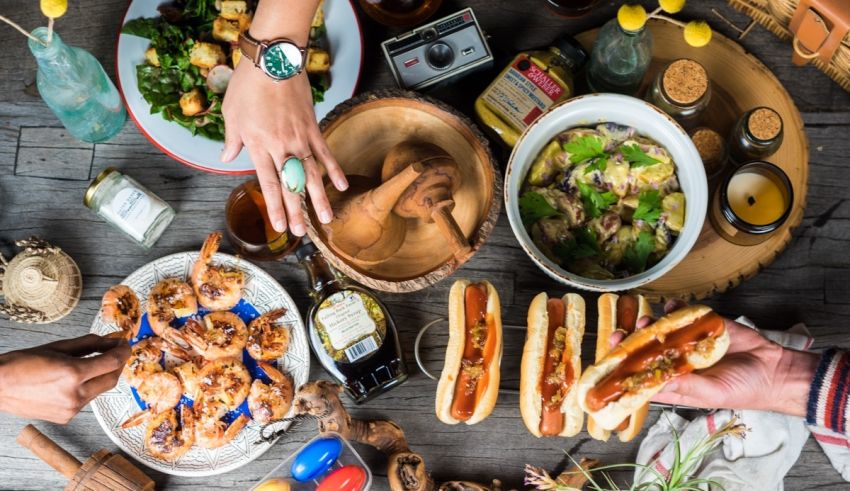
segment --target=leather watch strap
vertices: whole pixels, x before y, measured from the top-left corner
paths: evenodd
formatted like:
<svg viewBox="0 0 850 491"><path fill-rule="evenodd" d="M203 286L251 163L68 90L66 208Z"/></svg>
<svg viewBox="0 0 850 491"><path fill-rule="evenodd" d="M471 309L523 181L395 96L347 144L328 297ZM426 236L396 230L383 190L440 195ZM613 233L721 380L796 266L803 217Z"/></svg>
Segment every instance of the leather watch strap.
<svg viewBox="0 0 850 491"><path fill-rule="evenodd" d="M238 47L242 54L244 56L252 61L252 62L256 67L259 63L259 58L261 54L261 43L252 37L250 35L247 31L240 34L238 42Z"/></svg>

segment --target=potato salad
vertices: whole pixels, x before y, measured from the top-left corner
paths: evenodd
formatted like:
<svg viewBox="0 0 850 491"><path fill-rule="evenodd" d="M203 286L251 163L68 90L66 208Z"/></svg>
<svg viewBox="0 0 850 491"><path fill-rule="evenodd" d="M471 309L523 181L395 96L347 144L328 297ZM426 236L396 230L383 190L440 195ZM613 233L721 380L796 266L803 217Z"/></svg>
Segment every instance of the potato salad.
<svg viewBox="0 0 850 491"><path fill-rule="evenodd" d="M533 163L524 181L519 202L523 222L538 249L551 260L572 273L594 279L614 279L638 274L650 268L664 257L683 228L685 217L685 200L676 175L676 166L667 150L652 139L639 135L637 129L606 122L593 128L573 128L559 134L546 146Z"/></svg>

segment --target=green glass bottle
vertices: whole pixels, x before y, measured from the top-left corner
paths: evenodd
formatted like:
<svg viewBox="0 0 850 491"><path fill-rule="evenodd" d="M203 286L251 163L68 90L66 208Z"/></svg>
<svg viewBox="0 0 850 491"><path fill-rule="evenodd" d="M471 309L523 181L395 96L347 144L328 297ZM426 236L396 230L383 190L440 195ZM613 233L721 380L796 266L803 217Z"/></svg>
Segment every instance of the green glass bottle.
<svg viewBox="0 0 850 491"><path fill-rule="evenodd" d="M612 92L630 95L635 95L638 91L652 58L652 47L653 41L651 33L646 29L645 24L635 31L624 29L616 18L606 23L601 29L593 47L587 73L588 85L593 92Z"/></svg>

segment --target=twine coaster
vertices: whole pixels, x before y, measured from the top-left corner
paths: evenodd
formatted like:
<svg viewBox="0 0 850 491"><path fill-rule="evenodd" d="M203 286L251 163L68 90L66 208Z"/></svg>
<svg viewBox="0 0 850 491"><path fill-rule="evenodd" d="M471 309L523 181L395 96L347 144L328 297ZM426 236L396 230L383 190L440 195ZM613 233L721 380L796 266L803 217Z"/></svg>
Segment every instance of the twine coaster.
<svg viewBox="0 0 850 491"><path fill-rule="evenodd" d="M82 293L82 279L80 271L73 259L60 249L40 239L32 238L15 243L24 250L8 262L0 255L2 274L0 288L4 297L3 304L0 304L0 312L19 322L44 324L56 321L68 315L78 303Z"/></svg>

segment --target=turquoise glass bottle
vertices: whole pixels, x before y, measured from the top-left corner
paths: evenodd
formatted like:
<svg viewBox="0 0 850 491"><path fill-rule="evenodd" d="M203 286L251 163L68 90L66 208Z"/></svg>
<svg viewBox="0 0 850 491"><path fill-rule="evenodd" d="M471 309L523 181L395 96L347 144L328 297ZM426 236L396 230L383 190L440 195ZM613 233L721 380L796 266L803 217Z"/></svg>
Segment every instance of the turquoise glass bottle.
<svg viewBox="0 0 850 491"><path fill-rule="evenodd" d="M652 34L645 26L636 31L627 30L621 27L618 21L615 17L602 27L593 46L590 62L587 71L587 79L590 89L594 92L612 92L630 95L635 95L638 91L652 58Z"/></svg>
<svg viewBox="0 0 850 491"><path fill-rule="evenodd" d="M49 45L45 46L29 39L29 47L38 64L37 85L40 94L47 105L55 114L72 136L82 141L95 143L108 140L121 130L126 119L126 113L119 92L109 78L98 61L87 51L64 44L55 32ZM42 27L31 32L34 36L46 42L47 29Z"/></svg>

